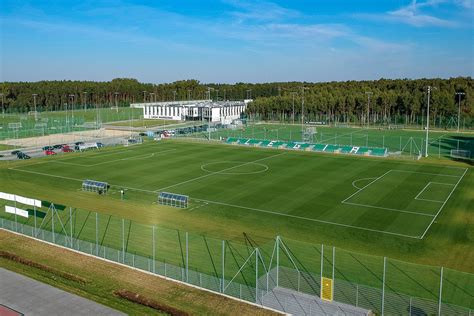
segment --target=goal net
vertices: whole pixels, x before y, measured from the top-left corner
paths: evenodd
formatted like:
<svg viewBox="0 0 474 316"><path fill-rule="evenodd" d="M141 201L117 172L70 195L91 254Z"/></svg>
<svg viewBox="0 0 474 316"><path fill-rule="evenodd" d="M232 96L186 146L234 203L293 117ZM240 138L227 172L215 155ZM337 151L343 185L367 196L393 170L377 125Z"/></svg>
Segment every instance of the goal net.
<svg viewBox="0 0 474 316"><path fill-rule="evenodd" d="M471 159L471 152L468 150L455 150L453 148L450 152L450 156L453 158L458 159Z"/></svg>

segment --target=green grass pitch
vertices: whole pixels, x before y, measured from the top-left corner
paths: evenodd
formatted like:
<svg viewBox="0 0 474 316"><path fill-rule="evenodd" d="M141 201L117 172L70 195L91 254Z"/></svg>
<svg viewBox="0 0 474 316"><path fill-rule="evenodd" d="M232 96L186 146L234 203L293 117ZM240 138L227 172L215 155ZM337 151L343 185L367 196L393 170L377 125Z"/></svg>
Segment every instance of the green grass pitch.
<svg viewBox="0 0 474 316"><path fill-rule="evenodd" d="M190 260L194 268L219 276L221 238L235 243L225 251L234 258L226 263L226 271L236 271L248 254L248 245L259 245L267 256L272 251L269 241L277 235L283 235L300 256L301 264L311 271L318 271L321 252L315 244L323 243L367 254L355 254L341 250L338 255L338 273L351 281L376 286L380 281L380 258L368 255L380 255L413 262L443 266L472 273L472 227L469 223L469 213L472 208L472 187L474 179L470 168L462 164L402 161L398 160L255 148L178 140L171 140L126 147L118 147L26 161L6 162L1 164L2 191L52 201L74 207L74 237L95 241L95 216L85 210L99 212L100 244L120 248L122 230L120 217L127 219L126 251L149 256L153 223L159 225L157 255L176 264L183 264L183 231L190 231ZM393 270L403 269L405 281L401 282L395 271L392 277L394 286L414 295L420 295L418 286L413 286L413 279L420 278L434 287L439 277L429 268L424 271L392 260ZM155 204L160 190L190 195L190 207L182 210ZM103 196L79 190L83 179L105 181L112 185L110 192ZM454 284L462 284L470 294L474 290L467 285L472 278L469 274L466 280L458 276L452 278ZM423 297L436 298L436 290L427 290ZM0 211L0 217L12 219L12 215ZM63 215L66 228L69 214L65 211ZM125 200L121 200L119 192L125 190ZM332 259L329 253L323 253L329 263ZM463 298L458 304L467 304Z"/></svg>

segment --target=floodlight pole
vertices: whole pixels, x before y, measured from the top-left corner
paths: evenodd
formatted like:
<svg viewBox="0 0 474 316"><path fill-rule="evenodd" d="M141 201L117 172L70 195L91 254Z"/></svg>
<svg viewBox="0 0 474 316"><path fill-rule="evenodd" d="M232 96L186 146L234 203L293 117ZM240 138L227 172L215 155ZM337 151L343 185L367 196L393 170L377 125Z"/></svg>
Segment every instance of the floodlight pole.
<svg viewBox="0 0 474 316"><path fill-rule="evenodd" d="M69 96L71 99L71 114L73 122L74 122L74 99L75 95L74 94L70 94Z"/></svg>
<svg viewBox="0 0 474 316"><path fill-rule="evenodd" d="M119 93L117 92L114 93L115 97L115 100L116 112L118 112L118 99L117 101Z"/></svg>
<svg viewBox="0 0 474 316"><path fill-rule="evenodd" d="M38 94L32 94L34 102L35 119L35 121L37 121L37 117L36 106L36 98ZM2 106L3 108L3 103ZM2 98L3 100L3 97Z"/></svg>
<svg viewBox="0 0 474 316"><path fill-rule="evenodd" d="M294 126L295 123L295 96L296 92L291 92L293 98L292 99L292 122Z"/></svg>
<svg viewBox="0 0 474 316"><path fill-rule="evenodd" d="M4 94L2 93L0 93L2 105L2 115L3 119L5 115L4 100Z"/></svg>
<svg viewBox="0 0 474 316"><path fill-rule="evenodd" d="M302 96L301 113L301 130L302 136L301 134L302 140L303 142L304 138L304 93L305 89L309 89L308 88L303 86L302 89Z"/></svg>
<svg viewBox="0 0 474 316"><path fill-rule="evenodd" d="M83 104L84 102L83 106L84 104L84 111L86 111L87 97L87 92L85 91L83 93L84 95Z"/></svg>
<svg viewBox="0 0 474 316"><path fill-rule="evenodd" d="M191 99L191 89L189 89L187 90L188 94L188 101L192 100Z"/></svg>
<svg viewBox="0 0 474 316"><path fill-rule="evenodd" d="M251 99L251 95L252 89L248 89L246 90L247 94L247 99Z"/></svg>
<svg viewBox="0 0 474 316"><path fill-rule="evenodd" d="M428 157L428 153L429 135L429 118L430 100L430 96L432 87L428 85L427 89L428 93L427 100L427 115L426 130L425 149L425 157Z"/></svg>
<svg viewBox="0 0 474 316"><path fill-rule="evenodd" d="M175 89L173 92L172 90L173 96L173 102L177 101L176 100L176 95L177 91Z"/></svg>
<svg viewBox="0 0 474 316"><path fill-rule="evenodd" d="M457 132L461 131L460 130L460 114L461 110L460 105L461 97L466 94L463 92L457 92L455 93L458 97L458 115L457 128Z"/></svg>
<svg viewBox="0 0 474 316"><path fill-rule="evenodd" d="M373 93L369 91L365 92L365 94L366 94L368 98L367 107L367 126L368 128L370 124L369 120L370 116L370 97Z"/></svg>

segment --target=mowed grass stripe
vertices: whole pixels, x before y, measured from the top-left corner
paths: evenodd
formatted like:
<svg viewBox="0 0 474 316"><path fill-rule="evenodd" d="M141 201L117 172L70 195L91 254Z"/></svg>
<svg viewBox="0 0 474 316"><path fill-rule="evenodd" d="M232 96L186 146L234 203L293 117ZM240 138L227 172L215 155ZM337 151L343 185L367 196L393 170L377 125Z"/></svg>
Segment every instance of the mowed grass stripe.
<svg viewBox="0 0 474 316"><path fill-rule="evenodd" d="M173 189L177 193L187 194L193 198L266 211L270 214L285 214L292 215L296 218L314 220L395 233L410 236L418 236L421 230L427 226L426 219L414 220L409 212L406 216L389 214L390 209L397 209L390 205L400 200L395 193L385 206L381 201L394 192L381 185L381 190L369 195L370 202L367 207L339 204L355 190L352 184L357 178L377 177L393 165L402 170L399 164L382 160L375 160L320 156L312 153L279 151L216 145L162 142L146 144L120 154L121 159L138 157L161 150L164 155L140 160L116 160L118 155L111 155L101 158L102 162L115 161L113 165L104 165L88 167L71 167L53 163L28 166L32 173L77 181L86 178L90 178L109 182L114 187L140 191L152 195L157 187ZM235 175L219 173L226 170L238 171L241 166L258 161L263 163L270 168L259 175ZM224 161L238 161L244 162L210 173L202 170L201 166L206 163ZM431 173L432 167L425 172L418 166L406 166L415 172ZM198 212L205 212L211 208L200 205ZM379 201L384 209L371 209L371 205L376 206ZM413 173L406 173L405 177L414 177ZM84 160L95 160L87 156ZM165 152L170 149L176 149L175 151ZM459 170L449 169L454 173Z"/></svg>

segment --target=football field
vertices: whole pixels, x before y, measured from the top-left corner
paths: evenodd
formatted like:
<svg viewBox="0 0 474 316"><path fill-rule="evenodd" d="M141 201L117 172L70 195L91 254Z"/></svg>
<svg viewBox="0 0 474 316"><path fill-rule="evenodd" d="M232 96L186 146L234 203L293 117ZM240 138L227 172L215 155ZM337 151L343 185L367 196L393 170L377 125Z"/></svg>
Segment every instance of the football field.
<svg viewBox="0 0 474 316"><path fill-rule="evenodd" d="M8 166L9 178L29 179L33 182L60 184L62 190L70 191L77 196L90 197L93 193L80 191L82 180L89 179L108 182L112 189L101 199L120 199L119 189L124 189L126 198L147 203L158 212L168 207L156 205L157 194L164 191L188 195L191 201L188 209L176 211L185 217L187 213L212 215L218 221L220 216L236 218L245 218L250 216L270 225L274 221L289 220L293 223L305 225L320 225L343 228L349 231L365 231L371 234L403 237L413 239L422 239L429 235L431 227L457 190L468 169L463 167L436 165L429 165L379 158L365 158L320 154L309 152L250 148L227 145L173 141L162 141L127 147L108 148L100 151L43 158ZM128 212L127 217L134 221L134 212Z"/></svg>

